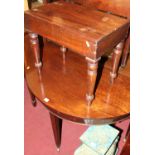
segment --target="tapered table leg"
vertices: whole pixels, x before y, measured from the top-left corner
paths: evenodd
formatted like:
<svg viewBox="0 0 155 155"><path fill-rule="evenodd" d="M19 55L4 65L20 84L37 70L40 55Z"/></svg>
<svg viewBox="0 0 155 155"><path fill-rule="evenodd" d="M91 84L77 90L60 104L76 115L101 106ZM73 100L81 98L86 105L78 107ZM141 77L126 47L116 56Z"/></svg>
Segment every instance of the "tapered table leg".
<svg viewBox="0 0 155 155"><path fill-rule="evenodd" d="M35 58L35 67L41 67L42 65L42 63L40 57L40 51L39 44L38 35L35 33L29 33L30 41L31 45Z"/></svg>
<svg viewBox="0 0 155 155"><path fill-rule="evenodd" d="M127 60L128 55L130 47L130 33L127 39L126 39L124 48L122 56L121 65L121 67L125 67Z"/></svg>
<svg viewBox="0 0 155 155"><path fill-rule="evenodd" d="M98 66L98 62L101 58L96 59L98 60L93 60L87 57L86 56L87 66L88 66L87 71L87 87L86 100L88 105L92 105L91 104L94 98L94 92L95 94L94 90L96 82L97 72Z"/></svg>
<svg viewBox="0 0 155 155"><path fill-rule="evenodd" d="M55 142L55 143L57 147L57 151L59 151L61 143L61 138L62 124L62 119L59 118L50 113L50 117L53 131Z"/></svg>
<svg viewBox="0 0 155 155"><path fill-rule="evenodd" d="M112 70L110 73L110 82L113 83L115 78L116 78L118 70L120 60L123 48L124 44L124 41L121 42L115 47L113 55L113 59Z"/></svg>

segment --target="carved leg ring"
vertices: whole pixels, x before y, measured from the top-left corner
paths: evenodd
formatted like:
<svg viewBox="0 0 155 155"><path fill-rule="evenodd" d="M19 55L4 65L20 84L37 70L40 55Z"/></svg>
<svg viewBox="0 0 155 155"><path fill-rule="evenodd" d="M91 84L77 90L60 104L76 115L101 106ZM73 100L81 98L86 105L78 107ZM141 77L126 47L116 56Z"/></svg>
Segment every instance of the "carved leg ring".
<svg viewBox="0 0 155 155"><path fill-rule="evenodd" d="M29 33L30 38L30 42L34 53L35 59L35 67L41 67L42 65L42 63L40 57L40 50L39 46L38 35L35 33Z"/></svg>
<svg viewBox="0 0 155 155"><path fill-rule="evenodd" d="M112 71L110 73L110 82L113 83L115 78L117 77L117 73L118 69L121 56L123 47L124 45L124 41L121 42L115 47L113 56L113 60Z"/></svg>
<svg viewBox="0 0 155 155"><path fill-rule="evenodd" d="M96 82L97 72L98 66L98 62L100 59L99 57L97 60L93 60L89 58L86 57L87 65L88 65L87 74L87 79L88 77L87 82L88 82L87 87L86 100L88 105L92 105L91 104L94 98L94 90Z"/></svg>
<svg viewBox="0 0 155 155"><path fill-rule="evenodd" d="M49 112L51 121L54 137L55 143L57 147L57 151L61 150L60 149L61 141L61 137L62 123L62 119L59 118L50 113Z"/></svg>

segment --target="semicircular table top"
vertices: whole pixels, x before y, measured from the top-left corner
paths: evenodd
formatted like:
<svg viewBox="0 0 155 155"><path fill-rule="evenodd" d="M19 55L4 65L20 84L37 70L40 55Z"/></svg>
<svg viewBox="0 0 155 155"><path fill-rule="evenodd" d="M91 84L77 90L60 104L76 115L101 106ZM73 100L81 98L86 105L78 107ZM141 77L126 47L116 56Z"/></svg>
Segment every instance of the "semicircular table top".
<svg viewBox="0 0 155 155"><path fill-rule="evenodd" d="M117 122L115 121L120 121L129 117L130 111L130 83L129 72L126 74L124 74L126 68L120 72L117 78L112 85L109 80L110 68L106 67L101 62L99 65L100 72L98 74L98 79L95 99L90 107L86 103L85 98L87 74L87 64L84 58L77 54L71 51L67 51L66 56L66 62L63 61L59 46L51 42L47 42L44 47L43 54L43 65L41 69L36 68L34 65L34 56L29 44L28 37L25 37L25 71L25 75L28 87L32 92L51 113L60 118L68 120L73 122L90 125L95 124L109 124Z"/></svg>

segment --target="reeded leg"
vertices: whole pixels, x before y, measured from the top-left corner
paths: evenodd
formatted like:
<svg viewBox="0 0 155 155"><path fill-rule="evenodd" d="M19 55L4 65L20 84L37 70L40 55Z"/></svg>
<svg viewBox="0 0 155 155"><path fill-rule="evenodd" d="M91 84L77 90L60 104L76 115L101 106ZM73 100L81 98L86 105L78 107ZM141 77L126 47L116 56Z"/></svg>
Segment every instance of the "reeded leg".
<svg viewBox="0 0 155 155"><path fill-rule="evenodd" d="M127 60L128 55L130 46L130 33L129 35L125 42L125 46L123 51L121 63L121 67L125 67Z"/></svg>
<svg viewBox="0 0 155 155"><path fill-rule="evenodd" d="M30 38L30 42L32 47L35 58L35 67L41 67L42 65L42 63L40 57L40 50L39 46L38 35L35 33L29 33Z"/></svg>
<svg viewBox="0 0 155 155"><path fill-rule="evenodd" d="M65 59L66 55L67 47L66 49L63 45L62 47L61 45L60 50L62 52L63 56L63 64L65 64L65 61L66 57Z"/></svg>
<svg viewBox="0 0 155 155"><path fill-rule="evenodd" d="M113 60L112 71L110 73L110 82L113 83L115 78L116 78L118 69L121 56L123 47L124 45L124 41L121 42L115 47L113 55Z"/></svg>
<svg viewBox="0 0 155 155"><path fill-rule="evenodd" d="M91 104L94 98L94 90L96 82L97 72L98 66L98 62L100 59L99 57L97 60L93 60L89 58L86 57L87 65L88 65L87 74L87 87L86 100L88 105L92 105Z"/></svg>
<svg viewBox="0 0 155 155"><path fill-rule="evenodd" d="M59 118L50 113L50 117L53 131L55 142L55 143L57 147L57 151L59 151L61 143L61 137L62 123L62 119Z"/></svg>

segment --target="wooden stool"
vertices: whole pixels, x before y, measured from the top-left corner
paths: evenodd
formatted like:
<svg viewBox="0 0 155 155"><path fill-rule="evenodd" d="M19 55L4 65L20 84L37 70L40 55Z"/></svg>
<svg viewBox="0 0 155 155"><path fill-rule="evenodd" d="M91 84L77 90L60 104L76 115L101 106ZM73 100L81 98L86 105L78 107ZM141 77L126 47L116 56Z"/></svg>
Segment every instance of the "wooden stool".
<svg viewBox="0 0 155 155"><path fill-rule="evenodd" d="M112 83L117 74L118 66L122 51L123 47L123 42L127 34L129 27L129 20L104 12L97 11L97 10L71 3L63 2L54 2L25 12L25 30L29 31L30 41L34 52L35 58L35 67L41 67L42 65L40 54L38 39L38 34L55 42L66 48L68 48L77 53L85 57L87 64L87 83L86 100L89 106L91 104L94 98L94 91L96 80L97 75L98 63L102 56L108 51L112 50L116 46L114 50L114 58L112 70L110 74Z"/></svg>

